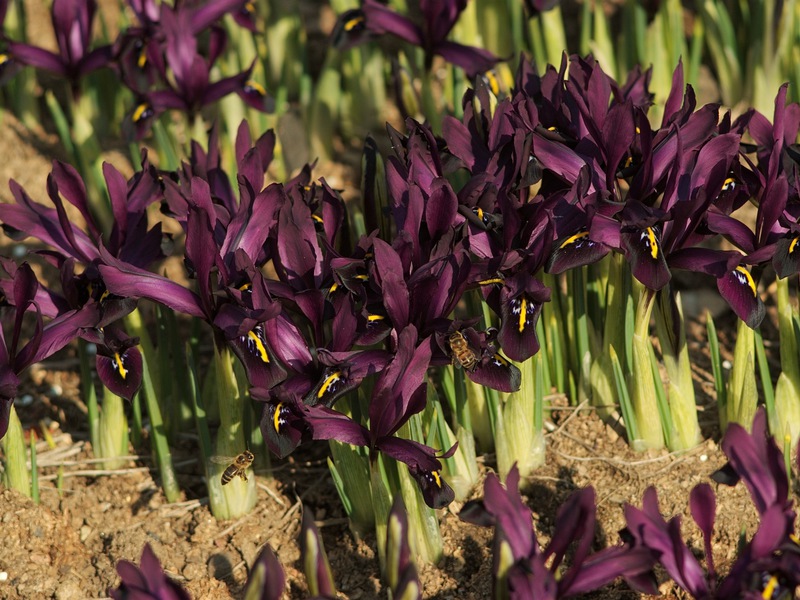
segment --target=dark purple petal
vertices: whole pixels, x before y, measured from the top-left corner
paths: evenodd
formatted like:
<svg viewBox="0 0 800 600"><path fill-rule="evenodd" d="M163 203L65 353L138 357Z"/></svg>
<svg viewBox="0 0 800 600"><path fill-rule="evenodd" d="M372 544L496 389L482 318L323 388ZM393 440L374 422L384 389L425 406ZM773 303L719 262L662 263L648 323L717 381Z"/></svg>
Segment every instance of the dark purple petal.
<svg viewBox="0 0 800 600"><path fill-rule="evenodd" d="M747 268L740 265L729 271L722 277L717 279L717 286L721 295L728 303L738 317L746 323L749 327L754 329L759 326L766 314L766 310L758 292L755 282Z"/></svg>
<svg viewBox="0 0 800 600"><path fill-rule="evenodd" d="M398 348L395 357L381 373L375 385L369 410L370 422L370 432L373 440L393 434L414 414L424 409L425 403L425 380L431 357L432 349L428 339L424 340L417 346L417 330L412 324L401 331L398 337Z"/></svg>
<svg viewBox="0 0 800 600"><path fill-rule="evenodd" d="M603 244L592 239L588 231L582 231L567 237L556 244L555 249L549 259L546 268L547 273L559 274L571 269L586 265L595 263L609 253L609 248Z"/></svg>
<svg viewBox="0 0 800 600"><path fill-rule="evenodd" d="M406 326L409 322L409 292L403 275L404 271L400 257L394 249L387 243L379 239L375 239L373 244L376 269L380 279L381 290L385 307L394 327L399 330Z"/></svg>
<svg viewBox="0 0 800 600"><path fill-rule="evenodd" d="M46 70L61 76L68 76L67 68L59 55L53 53L38 47L18 42L9 42L8 49L13 58L18 62L30 66Z"/></svg>
<svg viewBox="0 0 800 600"><path fill-rule="evenodd" d="M652 290L658 290L664 287L672 278L663 253L658 230L653 226L649 226L642 229L635 229L621 232L621 240L626 252L627 257L631 265L631 271L635 278Z"/></svg>
<svg viewBox="0 0 800 600"><path fill-rule="evenodd" d="M173 309L188 315L202 318L206 318L206 314L198 296L189 290L167 278L117 260L101 248L101 255L105 263L98 266L107 288L112 293L121 297L136 298L147 298L165 305Z"/></svg>
<svg viewBox="0 0 800 600"><path fill-rule="evenodd" d="M634 538L637 546L642 546L653 551L665 569L678 585L696 597L706 597L709 593L709 584L700 565L681 538L680 533L680 518L675 516L668 524L661 515L658 506L657 494L654 487L649 487L645 492L643 499L643 509L638 509L630 505L625 506L626 531Z"/></svg>
<svg viewBox="0 0 800 600"><path fill-rule="evenodd" d="M511 393L519 390L521 383L521 374L518 368L511 363L498 353L494 353L493 355L484 357L479 363L474 370L467 372L470 379L474 382L496 390Z"/></svg>
<svg viewBox="0 0 800 600"><path fill-rule="evenodd" d="M448 62L462 68L469 78L473 78L488 71L498 63L501 59L488 51L477 47L467 46L456 42L446 41L442 41L434 46L434 52L438 54Z"/></svg>
<svg viewBox="0 0 800 600"><path fill-rule="evenodd" d="M167 577L149 544L145 544L142 554L139 567L128 561L122 560L117 563L117 571L122 581L118 588L109 590L110 595L116 600L123 600L133 598L140 600L150 599L157 600L190 600L188 593L178 584Z"/></svg>
<svg viewBox="0 0 800 600"><path fill-rule="evenodd" d="M114 352L113 356L105 356L98 353L96 360L98 375L104 386L116 395L131 401L141 386L143 373L142 356L138 349L132 347L120 352Z"/></svg>
<svg viewBox="0 0 800 600"><path fill-rule="evenodd" d="M539 351L539 341L536 335L536 325L544 303L550 299L550 290L537 280L525 274L524 278L515 277L507 280L500 293L501 325L498 340L505 353L513 360L517 362L523 362Z"/></svg>
<svg viewBox="0 0 800 600"><path fill-rule="evenodd" d="M596 519L595 497L594 488L588 487L577 491L560 507L557 514L554 535L544 552L544 560L552 559L551 570L557 571L568 549L575 541L574 553L572 559L572 568L565 573L559 583L560 587L569 588L572 580L576 575L583 561L590 552L593 538Z"/></svg>
<svg viewBox="0 0 800 600"><path fill-rule="evenodd" d="M443 178L436 178L432 184L430 194L425 206L425 221L428 227L428 231L432 238L437 239L443 235L449 229L454 226L454 220L457 213L458 201L448 181Z"/></svg>
<svg viewBox="0 0 800 600"><path fill-rule="evenodd" d="M229 342L234 352L238 356L244 367L251 386L257 387L270 388L286 378L287 373L274 354L266 338L264 325L259 323L254 325L252 329L236 337L230 338ZM219 326L219 314L214 324ZM228 311L221 311L223 315Z"/></svg>
<svg viewBox="0 0 800 600"><path fill-rule="evenodd" d="M415 441L393 437L385 437L378 440L375 447L388 456L407 465L410 473L419 486L425 503L431 508L438 509L444 508L454 500L455 494L453 490L441 476L441 464L437 458L435 450ZM456 448L454 445L444 456L452 456Z"/></svg>
<svg viewBox="0 0 800 600"><path fill-rule="evenodd" d="M370 447L370 438L368 430L345 415L332 409L322 406L315 406L308 409L306 420L312 431L312 439L336 440L341 442L364 447Z"/></svg>
<svg viewBox="0 0 800 600"><path fill-rule="evenodd" d="M375 0L364 0L362 7L363 13L366 20L366 28L371 32L378 34L391 34L416 46L423 47L425 42L422 32L415 24L405 17L401 16Z"/></svg>
<svg viewBox="0 0 800 600"><path fill-rule="evenodd" d="M800 236L796 233L788 237L781 238L776 244L772 264L779 278L784 278L800 272Z"/></svg>
<svg viewBox="0 0 800 600"><path fill-rule="evenodd" d="M737 423L730 423L722 442L722 448L728 458L730 466L744 482L759 513L763 514L771 505L785 506L788 499L788 480L782 454L767 429L766 411L762 407L756 412L751 433Z"/></svg>
<svg viewBox="0 0 800 600"><path fill-rule="evenodd" d="M250 393L252 399L264 403L262 408L260 426L263 437L272 453L280 458L284 458L293 452L301 442L307 429L307 424L295 409L294 403L288 399L282 399L272 396L271 391L264 388L251 388Z"/></svg>
<svg viewBox="0 0 800 600"><path fill-rule="evenodd" d="M715 572L711 542L716 513L716 502L715 495L710 485L702 483L696 486L691 490L690 497L690 508L692 516L703 534L705 555L709 577L712 581L715 576Z"/></svg>

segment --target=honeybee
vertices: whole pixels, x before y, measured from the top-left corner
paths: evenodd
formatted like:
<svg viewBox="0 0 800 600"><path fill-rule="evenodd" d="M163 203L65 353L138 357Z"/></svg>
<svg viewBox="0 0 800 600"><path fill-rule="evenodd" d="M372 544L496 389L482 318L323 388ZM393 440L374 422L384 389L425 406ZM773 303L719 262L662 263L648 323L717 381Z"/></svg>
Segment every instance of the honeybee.
<svg viewBox="0 0 800 600"><path fill-rule="evenodd" d="M470 347L464 335L459 331L454 331L448 338L449 345L453 355L454 361L456 361L465 369L471 371L477 366L478 358L474 351Z"/></svg>
<svg viewBox="0 0 800 600"><path fill-rule="evenodd" d="M229 464L223 472L221 476L221 484L225 485L238 475L243 481L247 481L246 469L253 463L254 456L251 452L247 450L235 457L219 456L213 456L209 459L214 463L219 464Z"/></svg>

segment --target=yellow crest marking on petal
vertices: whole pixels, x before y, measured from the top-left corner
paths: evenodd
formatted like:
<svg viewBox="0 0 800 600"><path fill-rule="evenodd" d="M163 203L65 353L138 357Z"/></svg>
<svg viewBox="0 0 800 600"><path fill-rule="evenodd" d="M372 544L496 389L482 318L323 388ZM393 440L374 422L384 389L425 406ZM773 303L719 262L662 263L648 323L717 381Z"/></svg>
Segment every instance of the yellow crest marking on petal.
<svg viewBox="0 0 800 600"><path fill-rule="evenodd" d="M280 402L276 406L273 418L273 425L276 432L280 434L280 413L284 403Z"/></svg>
<svg viewBox="0 0 800 600"><path fill-rule="evenodd" d="M260 359L265 363L269 363L270 361L268 354L264 345L258 335L254 331L250 331L247 335L252 340L255 345Z"/></svg>
<svg viewBox="0 0 800 600"><path fill-rule="evenodd" d="M526 322L527 302L526 298L524 296L520 301L520 310L518 328L521 334L524 330Z"/></svg>
<svg viewBox="0 0 800 600"><path fill-rule="evenodd" d="M507 366L509 364L507 360L504 359L501 355L496 353L493 358L499 363L503 366Z"/></svg>
<svg viewBox="0 0 800 600"><path fill-rule="evenodd" d="M356 27L363 23L365 19L362 15L358 15L345 22L343 26L343 29L348 32L352 31Z"/></svg>
<svg viewBox="0 0 800 600"><path fill-rule="evenodd" d="M149 105L146 103L140 103L136 108L132 116L132 119L134 123L142 119L144 113L149 109Z"/></svg>
<svg viewBox="0 0 800 600"><path fill-rule="evenodd" d="M255 91L258 95L262 96L266 96L266 90L261 84L254 80L247 80L244 87L248 87Z"/></svg>
<svg viewBox="0 0 800 600"><path fill-rule="evenodd" d="M323 218L317 215L313 214L311 216L312 220L313 220L319 223L323 223Z"/></svg>
<svg viewBox="0 0 800 600"><path fill-rule="evenodd" d="M568 238L560 244L559 249L562 249L569 245L574 243L583 238L588 237L589 233L588 231L584 231L573 235Z"/></svg>
<svg viewBox="0 0 800 600"><path fill-rule="evenodd" d="M734 269L745 277L753 295L756 296L757 294L757 290L756 285L750 273L747 269L742 266L738 266Z"/></svg>
<svg viewBox="0 0 800 600"><path fill-rule="evenodd" d="M797 247L798 243L799 241L800 243L800 236L798 236L793 239L789 246L788 252L789 254L793 254L793 253Z"/></svg>
<svg viewBox="0 0 800 600"><path fill-rule="evenodd" d="M367 318L368 321L376 321L383 320L385 317L381 315L369 315Z"/></svg>
<svg viewBox="0 0 800 600"><path fill-rule="evenodd" d="M765 586L763 591L761 595L763 599L770 599L778 585L778 578L776 575L772 575L769 580Z"/></svg>
<svg viewBox="0 0 800 600"><path fill-rule="evenodd" d="M658 259L658 245L657 240L654 229L651 227L647 227L646 231L650 244L650 252L653 259Z"/></svg>
<svg viewBox="0 0 800 600"><path fill-rule="evenodd" d="M317 394L317 398L321 399L325 393L334 382L340 379L341 371L336 371L327 377L324 381Z"/></svg>
<svg viewBox="0 0 800 600"><path fill-rule="evenodd" d="M491 70L484 72L484 75L489 85L490 89L495 96L499 95L500 89L499 82L497 78L495 73Z"/></svg>
<svg viewBox="0 0 800 600"><path fill-rule="evenodd" d="M431 473L435 481L436 485L440 488L442 487L441 478L438 471L432 471Z"/></svg>
<svg viewBox="0 0 800 600"><path fill-rule="evenodd" d="M482 286L489 285L499 284L503 284L504 280L501 278L491 278L484 280L478 281L478 284Z"/></svg>
<svg viewBox="0 0 800 600"><path fill-rule="evenodd" d="M128 371L125 368L122 360L119 353L115 351L114 358L114 362L119 373L121 378L124 380L126 379Z"/></svg>

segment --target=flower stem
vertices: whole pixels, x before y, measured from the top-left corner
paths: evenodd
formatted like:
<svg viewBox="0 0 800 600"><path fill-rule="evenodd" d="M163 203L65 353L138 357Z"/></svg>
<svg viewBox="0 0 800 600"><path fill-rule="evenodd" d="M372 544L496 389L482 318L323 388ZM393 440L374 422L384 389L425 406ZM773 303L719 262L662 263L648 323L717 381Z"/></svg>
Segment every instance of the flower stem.
<svg viewBox="0 0 800 600"><path fill-rule="evenodd" d="M643 450L664 447L664 438L661 421L659 416L655 386L652 374L650 348L649 328L650 320L655 298L655 292L646 288L642 288L636 310L632 348L631 396L635 415L639 429L640 439L630 439L631 447L635 450Z"/></svg>
<svg viewBox="0 0 800 600"><path fill-rule="evenodd" d="M679 294L673 295L668 287L659 294L659 301L656 313L656 326L661 347L662 357L669 379L667 387L671 418L674 428L667 441L670 450L675 451L685 450L697 444L701 437L697 414L693 380L686 341L685 329Z"/></svg>
<svg viewBox="0 0 800 600"><path fill-rule="evenodd" d="M29 497L32 497L31 486L26 461L26 450L22 426L12 402L10 408L8 428L5 436L0 441L5 458L5 469L4 482L7 488L16 490Z"/></svg>
<svg viewBox="0 0 800 600"><path fill-rule="evenodd" d="M215 347L213 367L216 374L216 398L218 399L220 424L216 440L216 454L232 459L245 450L244 430L242 425L243 403L233 369L233 355L227 346ZM255 505L257 497L255 486L255 478L250 474L246 481L237 476L223 486L221 481L221 477L227 465L215 465L208 469L209 502L212 512L217 519L224 520L241 517L250 512Z"/></svg>
<svg viewBox="0 0 800 600"><path fill-rule="evenodd" d="M105 469L119 469L125 464L125 460L120 460L118 457L127 455L129 442L128 421L124 411L124 399L104 388L102 408L99 419L99 434L98 445L95 449L95 455L99 458L109 459L102 463Z"/></svg>

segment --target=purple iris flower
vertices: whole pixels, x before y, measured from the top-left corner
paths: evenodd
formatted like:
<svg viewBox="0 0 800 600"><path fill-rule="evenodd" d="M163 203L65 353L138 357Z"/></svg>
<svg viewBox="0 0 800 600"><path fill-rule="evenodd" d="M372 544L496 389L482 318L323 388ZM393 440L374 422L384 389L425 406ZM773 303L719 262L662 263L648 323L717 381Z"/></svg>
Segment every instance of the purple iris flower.
<svg viewBox="0 0 800 600"><path fill-rule="evenodd" d="M800 190L799 184L800 158L795 141L800 129L800 105L794 103L786 104L787 85L780 88L775 100L775 110L772 124L758 112L753 113L748 129L757 143L758 172L759 182L751 194L757 197L758 207L754 232L731 216L729 211L720 210L709 215L709 227L715 232L723 235L748 255L742 260L748 264L771 263L779 277L783 278L800 271ZM736 185L737 179L732 179L732 185Z"/></svg>
<svg viewBox="0 0 800 600"><path fill-rule="evenodd" d="M553 530L553 537L546 547L541 548L534 529L531 510L523 502L519 492L519 472L515 464L509 473L504 488L496 475L490 474L486 480L483 499L471 501L464 505L459 515L462 520L478 525L495 527L494 568L495 586L502 585L509 598L520 600L541 600L561 598L596 590L622 576L637 590L646 593L656 593L651 570L654 562L647 551L625 546L607 548L599 552L590 553L595 533L596 511L593 488L585 488L573 494L559 509ZM574 545L570 566L564 565L567 552Z"/></svg>
<svg viewBox="0 0 800 600"><path fill-rule="evenodd" d="M422 340L418 345L417 330L413 325L409 325L399 333L396 354L379 375L373 389L369 407L369 428L364 427L343 414L323 406L307 407L305 418L312 431L313 439L335 439L342 442L369 448L371 453L380 452L406 464L410 473L420 487L426 504L433 508L442 508L454 500L454 492L441 476L442 465L438 459L452 456L456 449L456 445L440 456L435 450L415 441L399 438L394 435L409 418L424 409L426 401L426 374L431 358L431 345L429 339Z"/></svg>
<svg viewBox="0 0 800 600"><path fill-rule="evenodd" d="M112 49L109 44L91 50L93 20L97 7L95 0L54 0L51 9L51 16L59 52L55 53L33 45L11 41L8 45L8 50L13 60L23 64L46 70L66 78L71 82L75 91L79 79L91 72L108 65L112 57Z"/></svg>
<svg viewBox="0 0 800 600"><path fill-rule="evenodd" d="M334 42L339 47L346 48L365 41L371 35L392 35L423 49L425 53L426 68L430 69L434 56L439 55L447 61L464 69L469 77L484 73L493 67L500 59L486 50L449 41L447 37L465 8L468 0L420 0L421 24L419 25L407 17L393 11L376 0L364 0L360 9L348 10L340 16L333 34Z"/></svg>
<svg viewBox="0 0 800 600"><path fill-rule="evenodd" d="M735 597L760 598L793 597L795 588L800 584L800 548L794 534L795 514L789 494L789 482L782 453L768 432L766 412L762 406L755 415L751 433L738 424L731 424L723 439L722 448L730 461L711 477L722 484L734 485L740 480L744 482L760 515L760 525L753 537L741 550L728 575L719 579L710 548L717 502L709 484L698 484L690 494L690 507L693 518L703 534L707 571L704 571L681 537L679 516L665 522L659 511L656 490L650 487L644 495L642 510L628 505L625 510L627 526L625 534L637 546L649 548L678 585L696 598L730 598ZM772 590L771 594L764 594L765 590Z"/></svg>
<svg viewBox="0 0 800 600"><path fill-rule="evenodd" d="M139 566L125 560L120 560L117 564L117 571L121 579L120 587L109 590L109 594L116 600L132 599L143 600L191 600L189 594L177 583L169 578L163 570L159 561L149 544L145 544L142 553Z"/></svg>
<svg viewBox="0 0 800 600"><path fill-rule="evenodd" d="M703 570L698 560L682 539L678 515L666 522L659 512L657 493L652 487L645 492L642 509L627 505L625 511L627 527L622 533L624 539L629 539L635 548L648 549L678 585L694 598L765 598L781 597L786 589L791 597L800 580L800 547L792 540L795 514L774 503L762 513L759 527L750 542L744 546L727 576L719 580L711 551L711 538L715 516L716 504L713 491L708 484L700 484L691 491L690 504L692 516L703 534L707 571ZM775 595L762 595L766 589L772 590Z"/></svg>
<svg viewBox="0 0 800 600"><path fill-rule="evenodd" d="M39 284L31 268L26 262L15 270L11 296L0 298L0 309L3 318L0 324L0 439L4 436L8 427L10 407L17 394L19 383L19 374L32 364L43 360L60 350L77 337L82 328L95 327L101 318L98 306L93 302L77 310L69 310L57 316L45 324L40 310L36 302ZM23 345L21 337L24 317L29 310L35 314L36 322L32 337ZM8 325L13 328L9 344L7 340L3 325ZM9 306L13 308L13 312L5 309Z"/></svg>
<svg viewBox="0 0 800 600"><path fill-rule="evenodd" d="M114 394L130 401L142 385L143 371L142 355L137 347L140 339L129 337L121 330L113 326L109 326L101 328L85 330L81 333L81 338L97 345L96 366L98 375L104 386Z"/></svg>
<svg viewBox="0 0 800 600"><path fill-rule="evenodd" d="M730 486L743 481L759 513L764 514L771 506L778 506L784 510L790 510L792 503L789 497L790 486L783 455L768 430L766 410L760 406L754 417L751 432L736 423L731 423L722 441L722 448L728 458L728 463L721 469L713 474L712 479Z"/></svg>
<svg viewBox="0 0 800 600"><path fill-rule="evenodd" d="M193 115L204 107L231 93L237 93L247 104L265 112L273 109L273 103L261 85L251 79L252 66L241 73L212 82L209 77L214 64L224 50L227 40L224 30L213 22L227 12L243 5L243 1L210 2L197 9L184 3L173 8L165 5L161 6L158 25L154 34L135 36L119 50L123 57L121 61L123 75L128 84L140 97L126 124L138 140L146 134L154 118L166 110L177 109ZM209 27L209 47L202 52L198 45L198 33ZM156 90L149 89L157 81Z"/></svg>

